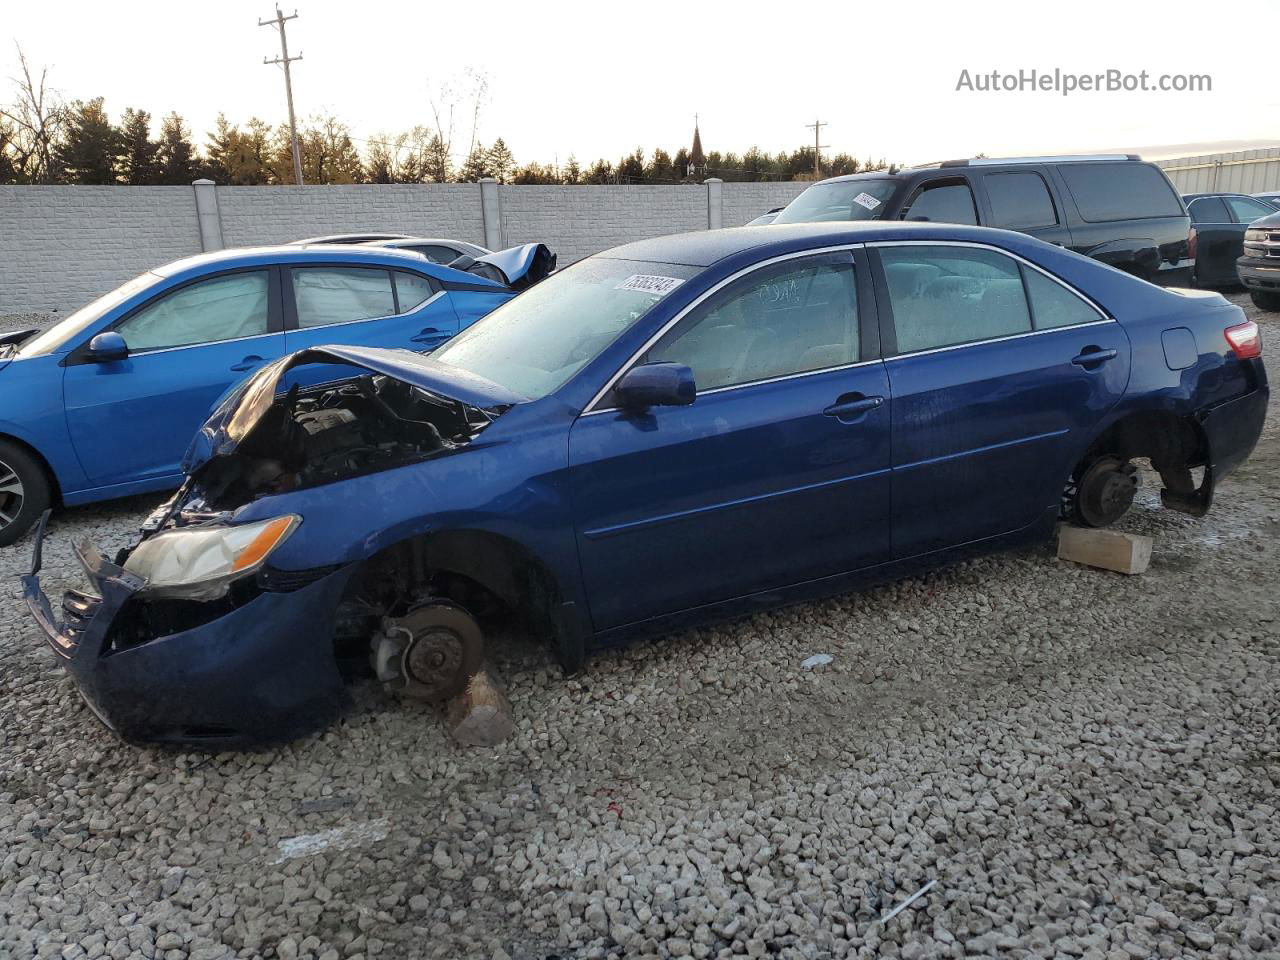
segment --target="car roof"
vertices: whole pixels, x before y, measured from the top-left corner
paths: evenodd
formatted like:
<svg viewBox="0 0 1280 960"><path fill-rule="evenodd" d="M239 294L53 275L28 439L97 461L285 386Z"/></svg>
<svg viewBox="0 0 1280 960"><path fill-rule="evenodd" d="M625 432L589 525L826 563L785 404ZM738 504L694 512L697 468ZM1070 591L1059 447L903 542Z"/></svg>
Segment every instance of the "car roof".
<svg viewBox="0 0 1280 960"><path fill-rule="evenodd" d="M366 242L365 246L395 249L412 244L437 244L473 248L478 248L479 245L466 241L450 238L406 237L382 239Z"/></svg>
<svg viewBox="0 0 1280 960"><path fill-rule="evenodd" d="M843 244L899 240L949 240L990 243L1017 250L1040 242L1024 234L990 228L951 224L890 221L840 221L820 223L774 224L699 231L641 240L610 249L595 255L599 258L645 261L707 267L727 258L750 251L762 259L770 255Z"/></svg>
<svg viewBox="0 0 1280 960"><path fill-rule="evenodd" d="M448 279L469 283L502 286L475 274L468 274L430 261L415 252L386 247L326 243L310 245L289 244L285 245L239 248L201 254L177 260L155 268L150 272L168 278L187 272L202 272L213 268L241 266L247 267L289 264L364 263L371 266L406 267Z"/></svg>
<svg viewBox="0 0 1280 960"><path fill-rule="evenodd" d="M1210 192L1181 194L1185 202L1189 202L1196 199L1219 197L1233 197L1256 198L1246 194L1228 191Z"/></svg>
<svg viewBox="0 0 1280 960"><path fill-rule="evenodd" d="M355 243L386 239L396 239L408 237L410 235L399 233L373 232L356 232L352 233L343 233L304 238L290 242L294 244L314 244Z"/></svg>

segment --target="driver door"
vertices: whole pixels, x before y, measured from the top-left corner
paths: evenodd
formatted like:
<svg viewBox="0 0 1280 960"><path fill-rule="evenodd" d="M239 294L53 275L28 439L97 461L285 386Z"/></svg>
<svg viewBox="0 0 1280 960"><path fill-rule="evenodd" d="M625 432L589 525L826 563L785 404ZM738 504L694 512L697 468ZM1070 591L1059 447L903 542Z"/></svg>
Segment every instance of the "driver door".
<svg viewBox="0 0 1280 960"><path fill-rule="evenodd" d="M129 356L120 361L96 362L87 359L85 344L68 355L63 381L64 402L71 441L92 488L141 483L156 489L166 480L181 481L180 461L196 431L226 389L284 352L284 336L280 317L278 273L272 267L209 275L159 294L112 325L129 347Z"/></svg>
<svg viewBox="0 0 1280 960"><path fill-rule="evenodd" d="M872 565L889 558L890 410L887 375L879 356L868 283L856 280L853 256L848 251L791 259L752 271L693 309L649 349L639 362L673 361L692 368L699 392L693 405L654 407L640 414L617 410L607 396L572 425L569 453L579 552L594 627L601 630Z"/></svg>

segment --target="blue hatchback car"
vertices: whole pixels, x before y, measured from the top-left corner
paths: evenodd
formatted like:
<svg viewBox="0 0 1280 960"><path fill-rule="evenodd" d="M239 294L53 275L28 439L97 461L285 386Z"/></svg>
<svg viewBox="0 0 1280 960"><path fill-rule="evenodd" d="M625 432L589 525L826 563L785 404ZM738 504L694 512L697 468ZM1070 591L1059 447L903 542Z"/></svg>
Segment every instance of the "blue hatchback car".
<svg viewBox="0 0 1280 960"><path fill-rule="evenodd" d="M962 555L1044 539L1062 514L1083 525L1108 525L1129 509L1137 482L1133 460L1148 458L1162 477L1164 506L1198 516L1208 510L1217 483L1248 456L1260 433L1269 397L1257 326L1216 293L1169 291L1023 234L961 226L874 222L741 228L640 241L581 261L499 308L429 357L395 350L327 346L281 357L227 397L190 446L185 485L145 525L140 543L109 560L89 547L81 555L95 592L67 594L59 624L38 585L39 551L24 590L35 619L99 716L127 738L225 742L297 735L320 724L347 703L340 664L364 661L388 687L432 700L458 692L481 660L488 618L515 615L575 670L590 649L901 574ZM291 370L346 363L347 379L308 389L286 386Z"/></svg>
<svg viewBox="0 0 1280 960"><path fill-rule="evenodd" d="M180 459L193 434L228 387L263 365L299 349L330 342L430 350L514 295L515 289L548 271L554 260L544 246L532 244L488 256L470 272L432 264L412 252L333 245L232 250L180 260L140 275L41 333L21 331L0 338L0 546L14 542L52 502L69 505L176 487L181 481Z"/></svg>

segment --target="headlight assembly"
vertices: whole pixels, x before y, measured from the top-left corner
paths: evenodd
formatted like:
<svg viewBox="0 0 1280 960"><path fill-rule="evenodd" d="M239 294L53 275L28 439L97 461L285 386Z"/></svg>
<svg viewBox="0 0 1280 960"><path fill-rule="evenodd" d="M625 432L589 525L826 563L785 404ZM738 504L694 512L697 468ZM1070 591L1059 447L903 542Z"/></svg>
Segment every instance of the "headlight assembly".
<svg viewBox="0 0 1280 960"><path fill-rule="evenodd" d="M224 595L232 582L256 571L271 552L288 537L301 521L297 515L288 515L257 522L234 526L216 525L181 528L164 532L147 539L134 550L124 565L125 569L148 580L142 593L154 597L212 600Z"/></svg>

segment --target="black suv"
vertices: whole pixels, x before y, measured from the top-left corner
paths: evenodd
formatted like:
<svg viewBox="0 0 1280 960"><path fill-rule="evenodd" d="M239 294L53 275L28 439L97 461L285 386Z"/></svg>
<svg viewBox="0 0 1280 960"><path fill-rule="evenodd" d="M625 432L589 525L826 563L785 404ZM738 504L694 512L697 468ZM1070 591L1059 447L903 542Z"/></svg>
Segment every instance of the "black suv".
<svg viewBox="0 0 1280 960"><path fill-rule="evenodd" d="M1238 280L1248 289L1255 306L1268 311L1280 311L1280 212L1252 222L1245 231L1243 245L1243 256L1236 261Z"/></svg>
<svg viewBox="0 0 1280 960"><path fill-rule="evenodd" d="M1185 204L1162 169L1133 155L954 160L928 166L852 175L821 181L808 188L779 213L773 223L876 219L946 222L991 226L1023 232L1092 257L1137 276L1166 285L1190 285L1193 262L1189 250L1190 221Z"/></svg>

